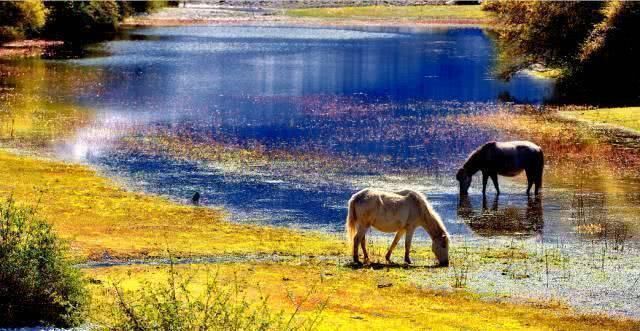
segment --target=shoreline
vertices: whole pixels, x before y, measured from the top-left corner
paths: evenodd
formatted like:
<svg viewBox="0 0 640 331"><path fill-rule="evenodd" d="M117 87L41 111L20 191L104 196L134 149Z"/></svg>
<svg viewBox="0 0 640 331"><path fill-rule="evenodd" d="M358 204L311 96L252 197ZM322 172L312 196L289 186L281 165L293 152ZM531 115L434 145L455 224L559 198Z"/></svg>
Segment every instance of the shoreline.
<svg viewBox="0 0 640 331"><path fill-rule="evenodd" d="M297 26L320 27L404 27L412 28L445 27L458 27L479 28L491 23L485 20L465 19L423 19L419 20L401 19L343 19L297 18L285 16L279 16L266 19L221 18L199 19L189 19L169 18L165 19L151 18L135 18L126 20L121 26L125 28L157 27L192 26L242 25L261 26Z"/></svg>
<svg viewBox="0 0 640 331"><path fill-rule="evenodd" d="M9 42L0 45L0 59L20 58L40 56L46 53L49 48L60 46L64 44L64 41L55 40L33 39L22 40Z"/></svg>
<svg viewBox="0 0 640 331"><path fill-rule="evenodd" d="M478 18L464 17L454 14L449 17L441 17L437 15L429 15L409 17L397 16L376 16L356 15L344 17L336 16L323 17L287 15L287 8L272 8L237 6L191 6L179 8L167 8L155 13L130 17L120 25L126 27L171 26L216 25L278 25L282 26L291 25L297 26L301 25L312 26L334 26L338 27L351 26L374 26L407 27L454 26L481 27L491 23L491 18ZM407 8L412 6L397 6L385 7L381 8ZM435 8L446 5L432 5L428 8ZM350 7L337 7L334 9L347 9ZM360 8L373 8L364 6ZM372 6L376 8L381 6Z"/></svg>

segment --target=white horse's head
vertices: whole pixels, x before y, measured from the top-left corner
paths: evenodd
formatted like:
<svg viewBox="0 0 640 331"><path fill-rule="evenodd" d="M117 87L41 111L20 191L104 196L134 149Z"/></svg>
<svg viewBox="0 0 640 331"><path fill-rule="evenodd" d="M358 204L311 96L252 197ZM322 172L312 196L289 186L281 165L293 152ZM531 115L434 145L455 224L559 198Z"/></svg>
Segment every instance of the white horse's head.
<svg viewBox="0 0 640 331"><path fill-rule="evenodd" d="M449 239L446 233L441 236L436 238L432 238L432 250L439 262L440 266L445 266L445 267L449 265Z"/></svg>

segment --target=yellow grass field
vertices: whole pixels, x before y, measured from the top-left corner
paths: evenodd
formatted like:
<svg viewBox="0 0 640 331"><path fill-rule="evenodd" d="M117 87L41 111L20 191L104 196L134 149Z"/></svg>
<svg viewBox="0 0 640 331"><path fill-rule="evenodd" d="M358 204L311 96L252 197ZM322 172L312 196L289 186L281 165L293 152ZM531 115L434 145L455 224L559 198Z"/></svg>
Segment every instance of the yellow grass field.
<svg viewBox="0 0 640 331"><path fill-rule="evenodd" d="M273 264L231 263L212 266L185 265L175 267L181 277L191 277L191 290L196 297L204 289L207 277L218 277L218 282L240 288L240 295L250 302L259 302L261 297L267 295L270 308L291 315L298 303L302 309L299 318L310 319L316 316L321 305L326 302L326 306L320 313L319 330L535 330L633 330L639 327L637 322L611 319L603 316L581 315L559 305L496 303L483 300L464 291L444 292L417 288L403 279L406 269L373 270L369 269L354 270L330 264L314 264L294 265L279 263ZM85 271L98 285L91 285L95 300L93 310L94 318L109 322L100 315L114 303L110 292L110 284L116 282L126 290L136 289L142 282L157 283L166 283L168 267L125 266L121 267L91 269Z"/></svg>
<svg viewBox="0 0 640 331"><path fill-rule="evenodd" d="M61 237L69 240L75 255L82 259L100 259L104 257L121 258L140 258L162 256L169 250L178 257L219 255L224 254L316 254L320 252L334 255L344 250L344 245L322 235L263 226L235 224L225 221L225 213L221 210L180 205L163 198L128 192L111 181L100 176L94 171L82 166L15 155L0 150L0 196L4 198L13 197L20 205L37 206L38 215L52 222Z"/></svg>

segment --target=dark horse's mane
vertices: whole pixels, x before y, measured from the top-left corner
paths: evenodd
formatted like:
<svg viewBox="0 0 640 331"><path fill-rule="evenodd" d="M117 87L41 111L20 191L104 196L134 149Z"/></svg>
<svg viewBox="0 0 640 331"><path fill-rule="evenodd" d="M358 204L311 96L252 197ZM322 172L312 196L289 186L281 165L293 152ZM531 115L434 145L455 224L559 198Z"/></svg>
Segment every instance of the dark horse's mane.
<svg viewBox="0 0 640 331"><path fill-rule="evenodd" d="M484 152L487 148L491 146L495 146L496 142L495 141L491 141L484 144L477 148L469 155L464 164L463 167L467 173L475 173L480 167L479 163L483 162L482 157L484 156Z"/></svg>

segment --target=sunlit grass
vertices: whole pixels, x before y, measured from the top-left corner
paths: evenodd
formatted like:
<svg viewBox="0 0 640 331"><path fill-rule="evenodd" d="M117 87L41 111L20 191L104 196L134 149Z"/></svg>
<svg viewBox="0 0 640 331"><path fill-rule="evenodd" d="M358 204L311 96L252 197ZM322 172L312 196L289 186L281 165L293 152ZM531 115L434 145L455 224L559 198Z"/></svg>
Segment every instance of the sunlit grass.
<svg viewBox="0 0 640 331"><path fill-rule="evenodd" d="M404 18L411 19L430 19L449 20L454 19L477 20L485 20L487 17L486 13L481 10L480 6L464 6L442 5L427 5L423 6L374 6L352 7L326 8L315 8L293 9L287 10L286 14L290 16L299 17L331 18L348 19L366 18L371 19L380 19L387 18L400 19Z"/></svg>
<svg viewBox="0 0 640 331"><path fill-rule="evenodd" d="M621 108L606 108L578 111L560 111L559 114L564 117L576 120L581 120L591 122L595 124L602 124L618 126L623 128L640 132L640 107L623 107Z"/></svg>
<svg viewBox="0 0 640 331"><path fill-rule="evenodd" d="M312 233L306 233L277 228L235 224L225 221L225 212L221 210L180 205L164 198L128 192L111 181L82 166L18 156L0 150L0 196L13 196L18 203L37 207L40 216L52 222L59 235L70 241L78 257L86 259L119 258L138 258L158 256L168 248L175 252L176 256L193 256L231 254L296 254L343 253L344 246L330 238Z"/></svg>
<svg viewBox="0 0 640 331"><path fill-rule="evenodd" d="M581 315L561 306L541 304L537 306L489 302L463 291L445 293L416 287L404 279L409 270L403 269L374 270L366 269L353 270L336 264L316 263L302 265L235 263L205 267L193 265L175 267L183 277L191 277L194 292L202 291L207 278L216 275L221 283L239 287L241 296L258 302L262 296L267 296L270 309L290 314L302 300L300 317L314 316L319 306L326 301L326 307L321 312L319 329L415 330L420 329L456 330L464 329L509 330L569 329L574 330L625 330L637 327L636 322L613 319L596 315ZM109 308L111 284L115 281L125 288L134 289L145 281L158 282L166 281L168 266L129 266L86 270L87 275L93 279L91 289L94 294L94 304L93 315L96 320L104 319L105 306ZM433 270L414 270L420 273L446 272L446 268Z"/></svg>

